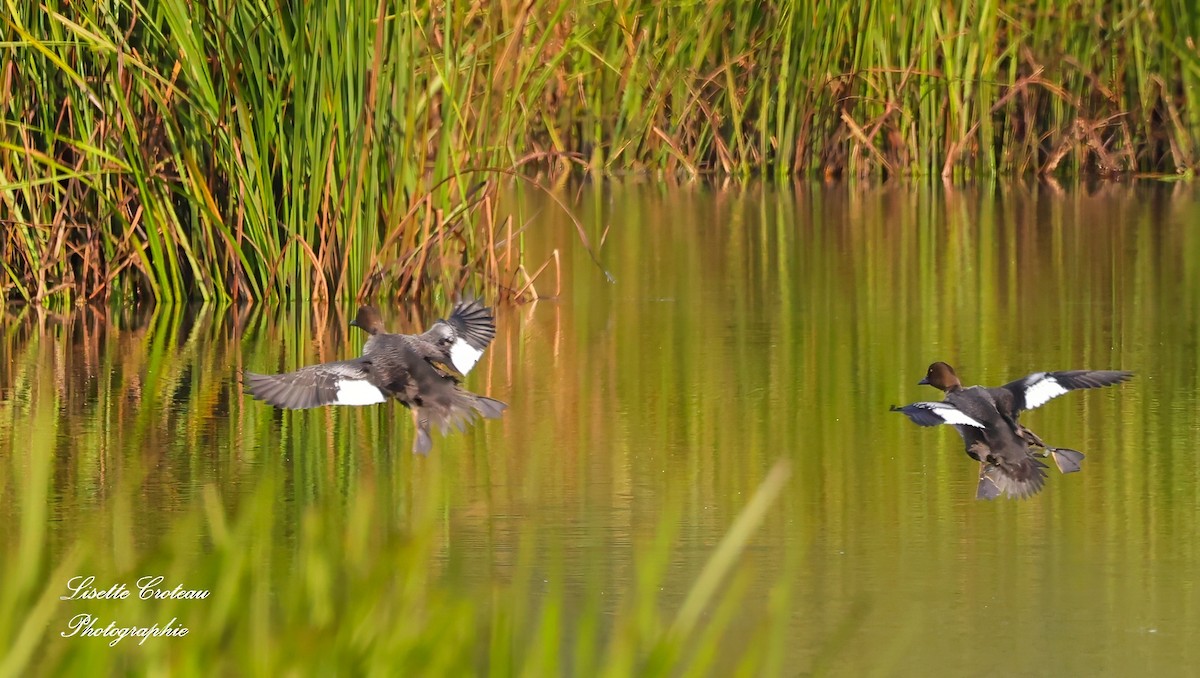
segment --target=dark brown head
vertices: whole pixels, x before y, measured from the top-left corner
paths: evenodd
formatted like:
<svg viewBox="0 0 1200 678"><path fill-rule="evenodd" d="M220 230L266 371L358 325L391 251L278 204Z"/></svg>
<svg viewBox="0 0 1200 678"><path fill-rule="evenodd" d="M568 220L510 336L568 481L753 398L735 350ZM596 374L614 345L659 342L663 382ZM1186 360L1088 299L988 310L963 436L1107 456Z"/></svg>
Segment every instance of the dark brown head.
<svg viewBox="0 0 1200 678"><path fill-rule="evenodd" d="M375 335L379 333L385 333L381 316L378 310L371 306L361 306L358 310L355 319L348 323L352 326L359 327L371 335Z"/></svg>
<svg viewBox="0 0 1200 678"><path fill-rule="evenodd" d="M951 366L944 362L938 362L932 363L929 367L926 376L917 383L921 385L931 385L945 392L947 392L961 388L961 383L956 375L954 370Z"/></svg>

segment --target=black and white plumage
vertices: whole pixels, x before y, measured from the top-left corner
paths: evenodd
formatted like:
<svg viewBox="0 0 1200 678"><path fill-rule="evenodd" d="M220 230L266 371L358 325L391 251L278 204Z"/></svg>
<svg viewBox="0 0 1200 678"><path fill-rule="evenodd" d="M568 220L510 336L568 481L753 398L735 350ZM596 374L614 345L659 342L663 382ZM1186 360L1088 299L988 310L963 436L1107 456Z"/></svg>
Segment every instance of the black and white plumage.
<svg viewBox="0 0 1200 678"><path fill-rule="evenodd" d="M418 335L390 335L402 337L408 345L428 362L446 374L465 375L471 370L495 336L495 327L491 309L485 306L477 299L457 302L448 319L436 320L427 331ZM378 311L370 306L363 306L350 324L362 329L372 336L385 332Z"/></svg>
<svg viewBox="0 0 1200 678"><path fill-rule="evenodd" d="M490 308L483 306L477 299L457 303L448 319L439 319L424 333L416 337L422 341L435 346L440 353L443 363L447 363L464 376L471 370L495 336L495 327Z"/></svg>
<svg viewBox="0 0 1200 678"><path fill-rule="evenodd" d="M1038 372L996 388L990 389L997 401L1001 410L1015 417L1021 411L1034 409L1043 405L1050 400L1073 390L1104 387L1122 383L1134 377L1132 372L1108 370L1071 370L1073 371Z"/></svg>
<svg viewBox="0 0 1200 678"><path fill-rule="evenodd" d="M1029 496L1041 489L1045 477L1043 464L1034 457L1031 448L1045 449L1041 456L1052 456L1062 473L1078 472L1084 455L1076 450L1046 445L1036 434L1017 421L1021 412L1041 406L1053 398L1073 390L1116 385L1133 377L1131 372L1107 370L1082 370L1034 373L998 388L974 387L964 388L951 366L943 362L936 362L929 366L926 376L919 383L933 386L947 393L940 409L929 408L927 402L892 409L903 412L916 423L927 426L942 423L954 424L962 437L968 455L981 462L980 479L977 498L990 499L1005 494L1011 497ZM989 403L987 414L977 417L984 427L965 426L949 419L962 415L946 409L946 405L974 416L979 414L969 407L961 407L964 397L976 405ZM1009 433L1019 442L1023 452L1036 467L1032 466L1012 447ZM1014 463L1022 470L1013 474Z"/></svg>
<svg viewBox="0 0 1200 678"><path fill-rule="evenodd" d="M425 454L432 448L430 429L435 423L443 433L452 428L461 429L476 418L499 418L507 405L500 401L474 394L461 387L459 376L468 373L496 333L491 309L475 301L457 303L448 320L439 320L425 333L418 335L389 334L385 331L378 311L370 306L361 307L351 324L365 330L370 335L360 358L308 366L289 373L269 375L245 372L244 383L249 394L274 406L287 409L302 409L330 405L361 406L382 403L392 397L412 410L416 434L413 447L414 453Z"/></svg>
<svg viewBox="0 0 1200 678"><path fill-rule="evenodd" d="M276 406L287 409L304 409L333 404L342 405L367 405L385 402L386 398L372 375L372 363L361 359L341 361L308 366L289 373L274 375L265 375L248 372L244 373L244 383L252 396Z"/></svg>
<svg viewBox="0 0 1200 678"><path fill-rule="evenodd" d="M1126 382L1134 376L1132 372L1111 370L1069 370L1071 371L1037 372L999 387L987 389L997 403L998 410L1012 421L1018 433L1029 445L1044 449L1054 460L1062 473L1068 473L1080 470L1084 455L1077 450L1046 445L1037 434L1019 422L1020 412L1039 407L1054 398L1074 390L1109 386ZM935 362L929 366L926 377L918 383L931 385L945 392L962 387L953 367L943 362Z"/></svg>
<svg viewBox="0 0 1200 678"><path fill-rule="evenodd" d="M981 386L950 392L942 402L920 402L890 409L903 413L915 423L924 426L946 424L953 425L963 439L967 454L981 464L979 485L976 496L980 499L992 499L1003 494L1015 498L1029 497L1041 490L1046 480L1045 467L1029 450L1027 445L997 408L994 398Z"/></svg>
<svg viewBox="0 0 1200 678"><path fill-rule="evenodd" d="M922 426L933 426L945 424L978 428L984 428L984 424L977 421L948 402L918 402L902 407L892 406L891 410L902 412L914 422Z"/></svg>

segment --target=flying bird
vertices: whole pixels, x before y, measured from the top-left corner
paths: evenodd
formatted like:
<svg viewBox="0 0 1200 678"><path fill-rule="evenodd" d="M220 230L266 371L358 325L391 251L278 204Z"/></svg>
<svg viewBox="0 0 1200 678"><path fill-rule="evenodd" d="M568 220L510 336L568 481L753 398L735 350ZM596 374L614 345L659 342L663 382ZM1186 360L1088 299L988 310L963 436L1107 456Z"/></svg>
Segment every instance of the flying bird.
<svg viewBox="0 0 1200 678"><path fill-rule="evenodd" d="M385 331L379 311L371 306L361 306L350 325L361 328L370 335L359 358L311 365L284 374L261 374L246 372L243 380L247 391L252 397L284 409L303 409L330 405L363 406L383 403L392 397L411 410L416 432L412 450L418 454L427 454L432 447L431 426L436 424L444 435L451 427L459 429L479 417L498 419L507 405L501 401L472 393L461 387L461 380L475 365L495 336L495 325L491 308L483 306L477 299L457 302L448 319L438 319L425 333L413 335L392 334Z"/></svg>
<svg viewBox="0 0 1200 678"><path fill-rule="evenodd" d="M1102 387L1122 383L1132 378L1133 372L1106 370L1081 370L1034 373L999 387L991 388L980 386L964 387L951 366L942 361L929 365L926 376L918 384L934 386L946 394L941 402L919 402L890 409L904 413L917 425L928 426L946 424L953 425L963 439L967 455L981 463L977 499L993 499L1001 494L1019 498L1031 496L1042 489L1046 475L1038 456L1051 456L1062 473L1078 471L1085 455L1073 449L1048 446L1033 432L1019 422L1020 412L1039 407L1052 399L1077 389ZM1044 452L1035 455L1031 447L1042 448Z"/></svg>

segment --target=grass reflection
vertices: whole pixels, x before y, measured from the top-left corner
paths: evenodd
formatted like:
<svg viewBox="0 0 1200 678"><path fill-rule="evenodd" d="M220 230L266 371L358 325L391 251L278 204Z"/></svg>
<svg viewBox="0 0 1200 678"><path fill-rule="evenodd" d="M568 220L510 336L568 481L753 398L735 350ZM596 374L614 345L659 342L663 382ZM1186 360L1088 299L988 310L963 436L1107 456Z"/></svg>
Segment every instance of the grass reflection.
<svg viewBox="0 0 1200 678"><path fill-rule="evenodd" d="M663 603L662 586L672 573L681 514L678 502L663 514L648 539L636 538L639 553L632 579L620 593L594 581L571 593L562 553L531 529L520 529L511 574L480 587L455 587L445 551L454 538L448 495L456 493L441 456L425 460L396 452L407 418L387 411L282 413L241 398L228 376L241 365L334 359L356 340L344 335L344 316L202 308L184 312L105 317L84 309L64 317L29 309L8 336L0 435L10 442L0 499L5 525L5 579L0 597L0 636L9 647L0 674L61 674L85 671L193 674L380 674L400 668L424 675L505 674L665 674L686 666L691 673L707 673L721 658L711 652L682 659L685 647L701 647L726 631L746 585L721 586L787 480L786 461L771 471L690 591L682 610ZM190 630L185 638L124 639L60 637L79 613L96 617L96 628L165 626L171 619ZM134 595L126 600L59 600L72 576L95 575L99 589L123 582ZM205 600L138 600L137 579L161 574L164 585L211 592ZM769 644L740 652L733 662L762 662Z"/></svg>
<svg viewBox="0 0 1200 678"><path fill-rule="evenodd" d="M972 674L978 667L978 637L1015 649L995 659L999 674L1161 673L1200 661L1188 632L1200 619L1186 592L1196 566L1200 484L1192 447L1200 428L1200 353L1198 204L1191 188L1004 186L936 189L921 185L762 187L736 193L635 183L581 187L574 206L594 236L610 228L601 256L619 282L608 286L571 242L574 225L535 222L558 214L535 195L514 197L540 238L528 247L563 251L564 300L499 311L497 339L467 383L472 390L510 402L504 418L440 440L428 459L407 454L412 424L397 407L280 412L243 397L234 376L242 369L281 370L355 354L365 337L347 329L348 308L201 308L142 313L11 311L0 326L0 539L6 576L0 586L0 639L12 646L5 668L212 673L260 673L374 672L542 674L917 673ZM1139 373L1128 388L1075 394L1026 416L1041 436L1088 453L1083 473L1059 476L1034 501L973 502L975 476L954 431L917 431L887 406L933 395L914 383L935 358L950 361L970 383L999 384L1034 369L1125 368ZM112 583L151 574L214 594L206 601L58 602L68 576L88 573ZM56 637L76 610L129 624L185 620L195 636L107 645ZM391 307L387 325L406 332L422 324L422 312Z"/></svg>

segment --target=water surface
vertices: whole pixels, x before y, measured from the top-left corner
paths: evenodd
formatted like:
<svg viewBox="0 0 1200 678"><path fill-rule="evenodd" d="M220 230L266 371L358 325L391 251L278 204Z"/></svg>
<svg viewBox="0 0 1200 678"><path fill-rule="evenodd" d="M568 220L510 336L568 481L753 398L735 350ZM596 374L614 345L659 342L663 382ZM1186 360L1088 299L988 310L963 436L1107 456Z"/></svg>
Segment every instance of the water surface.
<svg viewBox="0 0 1200 678"><path fill-rule="evenodd" d="M0 544L9 554L21 549L21 535L44 528L43 580L84 534L110 579L141 562L206 562L218 541L206 522L218 506L234 520L263 501L270 507L269 540L245 557L284 572L306 558L305 526L327 513L350 525L360 495L373 497L368 532L429 540L427 589L465 594L485 606L507 604L497 591L514 591L534 609L545 600L559 600L563 667L575 666L578 634L593 630L603 647L646 571L662 572L652 604L668 621L735 518L778 459L790 463L791 477L736 566L729 594L736 598L715 638L718 673L758 642L772 645L764 672L858 675L1172 675L1198 663L1200 514L1195 446L1200 432L1200 203L1191 187L1009 185L997 188L802 186L741 191L626 183L589 185L563 195L589 233L614 284L588 259L557 203L535 191L514 189L505 203L528 228L531 269L558 249L563 263L559 298L498 310L498 338L468 380L469 388L510 403L504 418L440 439L428 459L411 456L411 420L399 406L280 413L241 394L239 370L279 371L356 354L365 336L347 326L352 307L130 309L125 311L9 309L3 323L0 369ZM887 407L940 395L916 384L932 360L948 360L968 383L999 384L1034 370L1083 368L1133 369L1137 379L1114 389L1069 394L1022 418L1047 441L1087 453L1083 473L1050 476L1044 492L1028 501L974 501L977 470L953 430L919 429ZM54 636L76 607L55 607L38 648L70 664L70 641ZM412 332L446 308L385 307L389 327ZM549 272L536 282L543 295L557 291ZM495 647L470 660L481 668L496 658ZM330 572L356 594L352 572ZM131 646L124 660L137 667L139 648ZM169 662L171 647L146 650Z"/></svg>

